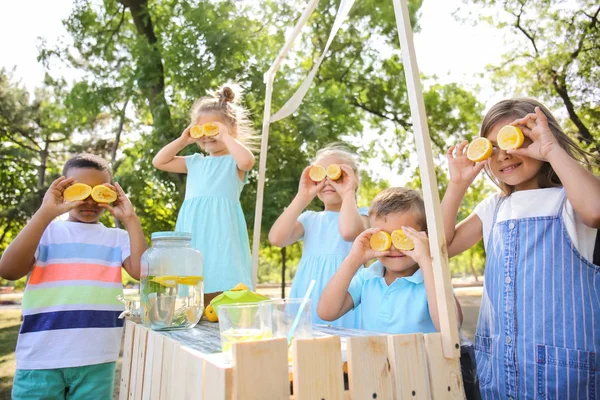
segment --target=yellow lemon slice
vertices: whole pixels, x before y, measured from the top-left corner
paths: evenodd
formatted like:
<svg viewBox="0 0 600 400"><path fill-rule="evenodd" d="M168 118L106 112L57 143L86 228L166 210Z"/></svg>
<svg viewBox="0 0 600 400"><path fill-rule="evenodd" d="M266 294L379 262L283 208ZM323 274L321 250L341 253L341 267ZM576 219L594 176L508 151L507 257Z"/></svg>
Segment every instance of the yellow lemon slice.
<svg viewBox="0 0 600 400"><path fill-rule="evenodd" d="M474 162L479 162L488 159L492 154L492 145L490 141L486 138L482 137L478 137L469 144L467 151L467 158Z"/></svg>
<svg viewBox="0 0 600 400"><path fill-rule="evenodd" d="M400 230L394 230L391 235L391 239L393 244L396 249L401 250L413 250L415 246L413 241L407 237L403 230L399 229Z"/></svg>
<svg viewBox="0 0 600 400"><path fill-rule="evenodd" d="M196 285L201 281L203 281L203 276L182 276L177 279L178 283L187 285L191 285L195 286Z"/></svg>
<svg viewBox="0 0 600 400"><path fill-rule="evenodd" d="M92 192L92 188L88 185L79 183L75 183L64 190L63 197L65 202L70 202L83 200L87 198Z"/></svg>
<svg viewBox="0 0 600 400"><path fill-rule="evenodd" d="M326 175L327 174L328 179L336 180L340 178L342 174L342 172L341 167L337 164L332 164L327 167Z"/></svg>
<svg viewBox="0 0 600 400"><path fill-rule="evenodd" d="M517 127L510 125L506 125L500 129L497 135L497 139L498 147L503 150L514 149L520 148L524 141L524 136L521 130Z"/></svg>
<svg viewBox="0 0 600 400"><path fill-rule="evenodd" d="M202 126L195 124L197 125L193 125L190 129L190 136L193 138L202 138L200 137L204 136L204 131Z"/></svg>
<svg viewBox="0 0 600 400"><path fill-rule="evenodd" d="M218 317L212 305L208 305L205 309L204 311L204 315L208 321L213 322L218 322Z"/></svg>
<svg viewBox="0 0 600 400"><path fill-rule="evenodd" d="M216 136L219 132L219 128L217 124L213 123L207 123L202 126L204 133L205 136L209 137Z"/></svg>
<svg viewBox="0 0 600 400"><path fill-rule="evenodd" d="M155 282L163 286L171 288L176 286L180 277L176 276L159 276L161 277L156 277L150 280L151 282Z"/></svg>
<svg viewBox="0 0 600 400"><path fill-rule="evenodd" d="M103 185L97 185L91 190L91 195L94 201L98 203L111 203L117 200L117 193L108 187Z"/></svg>
<svg viewBox="0 0 600 400"><path fill-rule="evenodd" d="M392 242L391 237L386 231L380 231L371 236L370 241L370 246L373 250L380 251L384 251L388 250L391 246Z"/></svg>
<svg viewBox="0 0 600 400"><path fill-rule="evenodd" d="M316 165L312 166L309 172L309 177L315 182L319 182L326 178L326 172L325 168L319 165Z"/></svg>

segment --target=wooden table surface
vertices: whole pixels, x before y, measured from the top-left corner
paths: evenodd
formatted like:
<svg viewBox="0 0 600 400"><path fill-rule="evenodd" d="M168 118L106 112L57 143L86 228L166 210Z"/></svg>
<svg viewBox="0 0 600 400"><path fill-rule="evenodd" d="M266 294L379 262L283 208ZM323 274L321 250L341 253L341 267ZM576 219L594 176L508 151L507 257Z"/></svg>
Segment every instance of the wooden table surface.
<svg viewBox="0 0 600 400"><path fill-rule="evenodd" d="M160 331L161 334L166 336L175 340L183 345L206 354L212 354L221 352L221 344L219 328L219 324L211 322L202 319L194 328L185 330L180 330ZM325 325L313 324L313 337L334 336L340 336L342 339L342 349L345 354L345 342L344 338L359 336L368 336L381 335L381 333L354 329L341 328Z"/></svg>

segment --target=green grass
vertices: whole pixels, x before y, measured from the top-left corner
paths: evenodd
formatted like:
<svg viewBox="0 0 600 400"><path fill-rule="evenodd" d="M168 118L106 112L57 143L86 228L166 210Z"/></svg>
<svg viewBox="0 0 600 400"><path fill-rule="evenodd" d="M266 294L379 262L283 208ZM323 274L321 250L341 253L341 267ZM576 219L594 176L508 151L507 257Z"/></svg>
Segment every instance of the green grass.
<svg viewBox="0 0 600 400"><path fill-rule="evenodd" d="M21 310L1 310L0 313L0 399L11 399L12 382L16 367L15 353L14 353L19 330L21 322Z"/></svg>

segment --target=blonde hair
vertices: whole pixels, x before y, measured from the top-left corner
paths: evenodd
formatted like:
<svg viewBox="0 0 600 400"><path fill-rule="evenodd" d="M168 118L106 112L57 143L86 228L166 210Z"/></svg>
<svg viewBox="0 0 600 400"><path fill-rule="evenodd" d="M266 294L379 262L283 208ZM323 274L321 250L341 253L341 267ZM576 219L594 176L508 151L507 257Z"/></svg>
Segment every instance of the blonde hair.
<svg viewBox="0 0 600 400"><path fill-rule="evenodd" d="M582 163L590 170L595 163L591 160L596 160L595 156L580 148L577 143L564 133L555 117L551 113L543 104L536 100L531 98L517 98L504 100L494 105L486 114L482 122L479 136L487 137L495 125L500 121L506 119L515 119L522 118L531 113L535 113L535 107L539 107L546 117L548 121L548 125L552 134L556 138L559 145L568 155ZM563 186L561 181L549 162L543 162L542 166L537 176L539 188L559 187ZM503 182L493 175L489 165L485 165L485 170L490 179L502 190L503 194L507 196L514 192L514 187Z"/></svg>
<svg viewBox="0 0 600 400"><path fill-rule="evenodd" d="M369 217L376 218L381 218L393 213L405 213L410 212L414 213L417 218L417 222L422 230L427 231L427 224L425 207L423 199L419 192L415 190L402 187L391 187L384 190L377 194L373 200L369 209Z"/></svg>
<svg viewBox="0 0 600 400"><path fill-rule="evenodd" d="M357 179L360 179L359 173L358 166L355 156L348 148L348 147L341 143L332 143L317 151L313 160L313 163L323 157L330 156L334 156L342 160L344 164L350 166L356 175Z"/></svg>
<svg viewBox="0 0 600 400"><path fill-rule="evenodd" d="M207 114L209 113L218 114L231 128L235 129L237 134L236 139L247 147L252 151L257 151L257 136L250 120L248 110L241 105L242 95L242 89L238 84L232 83L227 83L215 91L211 92L195 101L190 112L192 123L202 114Z"/></svg>

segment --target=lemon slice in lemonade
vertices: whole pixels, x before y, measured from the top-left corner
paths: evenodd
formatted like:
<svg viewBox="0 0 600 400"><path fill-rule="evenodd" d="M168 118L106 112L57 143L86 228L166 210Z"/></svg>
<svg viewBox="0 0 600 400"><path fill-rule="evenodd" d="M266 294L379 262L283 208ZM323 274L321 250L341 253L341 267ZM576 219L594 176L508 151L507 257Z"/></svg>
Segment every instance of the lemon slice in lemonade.
<svg viewBox="0 0 600 400"><path fill-rule="evenodd" d="M178 277L177 282L181 284L189 285L193 285L193 286L197 285L200 281L203 281L203 276L180 276L182 277Z"/></svg>
<svg viewBox="0 0 600 400"><path fill-rule="evenodd" d="M312 166L309 172L309 177L315 182L319 182L326 178L327 175L324 167L320 165L316 165Z"/></svg>
<svg viewBox="0 0 600 400"><path fill-rule="evenodd" d="M391 246L392 242L391 237L387 232L383 231L379 231L371 236L370 241L370 246L373 250L380 251L384 251L388 250Z"/></svg>
<svg viewBox="0 0 600 400"><path fill-rule="evenodd" d="M83 200L87 198L92 192L92 188L88 185L79 183L76 183L64 189L63 196L65 202L70 202Z"/></svg>
<svg viewBox="0 0 600 400"><path fill-rule="evenodd" d="M478 162L483 161L489 158L492 154L492 145L490 141L486 138L482 137L478 137L469 144L467 151L467 158L474 162Z"/></svg>
<svg viewBox="0 0 600 400"><path fill-rule="evenodd" d="M154 277L149 281L157 283L163 286L171 288L176 286L180 277L176 276L158 276L160 277Z"/></svg>
<svg viewBox="0 0 600 400"><path fill-rule="evenodd" d="M393 231L391 235L391 239L393 244L396 249L404 251L413 250L415 246L413 241L407 237L403 230L399 229Z"/></svg>
<svg viewBox="0 0 600 400"><path fill-rule="evenodd" d="M510 125L506 125L500 129L497 135L497 139L498 147L504 150L520 148L524 141L524 136L521 130L517 127Z"/></svg>
<svg viewBox="0 0 600 400"><path fill-rule="evenodd" d="M326 175L327 174L328 179L336 180L340 178L342 174L342 170L338 164L332 164L327 167Z"/></svg>

